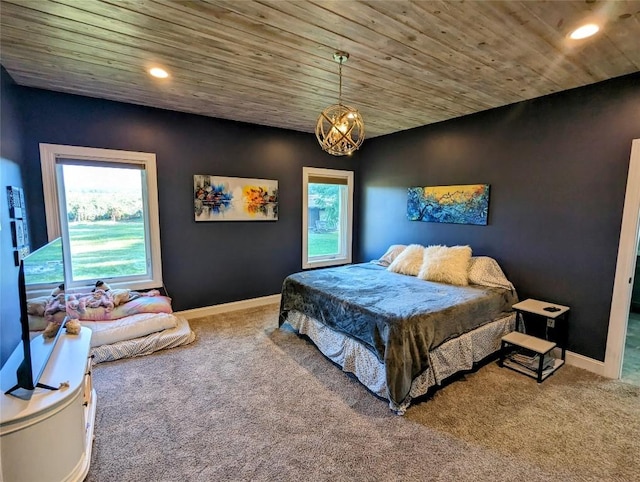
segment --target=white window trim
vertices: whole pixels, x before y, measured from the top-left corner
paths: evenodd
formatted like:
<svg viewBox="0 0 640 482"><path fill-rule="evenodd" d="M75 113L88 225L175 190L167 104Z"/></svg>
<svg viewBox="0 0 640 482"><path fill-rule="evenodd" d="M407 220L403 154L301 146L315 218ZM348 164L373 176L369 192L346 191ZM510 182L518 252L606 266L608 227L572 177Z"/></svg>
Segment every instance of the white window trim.
<svg viewBox="0 0 640 482"><path fill-rule="evenodd" d="M156 154L150 153L72 146L40 143L41 166L47 228L47 234L49 242L61 236L61 222L59 212L59 201L56 178L56 162L57 158L68 159L108 161L114 163L143 164L145 168L147 183L149 238L149 244L151 255L151 277L123 282L108 282L112 288L147 289L163 287L159 219L156 161ZM67 277L65 273L65 282Z"/></svg>
<svg viewBox="0 0 640 482"><path fill-rule="evenodd" d="M328 169L307 167L303 167L303 184L302 188L303 208L302 237L302 269L325 267L352 263L353 200L354 182L354 175L353 171L349 171ZM341 256L321 257L309 260L308 252L308 179L313 176L341 179L346 179L348 188L346 198L347 215L342 218L340 227L341 231L347 233L344 241L345 245Z"/></svg>

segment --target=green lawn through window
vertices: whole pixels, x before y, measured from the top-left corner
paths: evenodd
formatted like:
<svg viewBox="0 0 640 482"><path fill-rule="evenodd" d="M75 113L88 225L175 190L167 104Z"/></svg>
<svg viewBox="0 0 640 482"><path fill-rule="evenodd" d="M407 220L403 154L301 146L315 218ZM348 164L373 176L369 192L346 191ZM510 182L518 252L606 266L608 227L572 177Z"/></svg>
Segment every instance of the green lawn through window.
<svg viewBox="0 0 640 482"><path fill-rule="evenodd" d="M339 236L337 231L326 233L315 233L309 230L308 237L308 257L331 255L339 254Z"/></svg>
<svg viewBox="0 0 640 482"><path fill-rule="evenodd" d="M144 241L144 223L140 221L94 221L69 223L69 230L75 280L96 280L113 277L137 275L146 273L146 257ZM58 283L63 281L61 242L57 240L30 256L25 263L26 284L45 283Z"/></svg>
<svg viewBox="0 0 640 482"><path fill-rule="evenodd" d="M74 261L74 279L95 280L117 276L141 274L146 273L146 261L144 241L144 225L142 221L94 221L69 223L72 254ZM61 241L58 239L30 256L25 263L25 273L27 284L46 283L62 283L63 273ZM339 254L339 232L317 233L310 231L308 237L309 257Z"/></svg>
<svg viewBox="0 0 640 482"><path fill-rule="evenodd" d="M146 257L144 239L144 223L140 221L93 221L69 223L69 232L71 243L71 251L73 270L73 276L75 280L96 280L105 278L146 274Z"/></svg>
<svg viewBox="0 0 640 482"><path fill-rule="evenodd" d="M64 281L62 248L61 237L57 239L30 254L24 261L25 281L27 285L44 283L59 284Z"/></svg>

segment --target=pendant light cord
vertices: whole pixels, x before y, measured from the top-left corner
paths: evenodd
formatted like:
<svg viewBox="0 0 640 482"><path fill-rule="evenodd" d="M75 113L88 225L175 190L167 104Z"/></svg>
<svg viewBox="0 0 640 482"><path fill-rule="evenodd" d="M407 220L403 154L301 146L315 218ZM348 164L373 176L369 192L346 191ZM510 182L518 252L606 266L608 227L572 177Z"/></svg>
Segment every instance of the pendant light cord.
<svg viewBox="0 0 640 482"><path fill-rule="evenodd" d="M341 102L342 94L342 67L343 59L341 56L339 64L339 105L342 106L342 100Z"/></svg>

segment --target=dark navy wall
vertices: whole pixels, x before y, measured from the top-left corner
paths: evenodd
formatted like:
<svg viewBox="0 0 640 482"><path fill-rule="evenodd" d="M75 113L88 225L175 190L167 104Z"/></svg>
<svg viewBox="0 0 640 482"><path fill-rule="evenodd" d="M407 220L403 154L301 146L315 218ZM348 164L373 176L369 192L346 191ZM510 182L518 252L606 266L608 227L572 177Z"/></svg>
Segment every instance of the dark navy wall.
<svg viewBox="0 0 640 482"><path fill-rule="evenodd" d="M0 67L0 227L0 366L4 364L19 342L21 337L20 316L20 309L17 284L18 270L15 266L14 260L6 186L12 186L23 187L22 174L22 140L19 114L20 110L16 103L16 86L4 68Z"/></svg>
<svg viewBox="0 0 640 482"><path fill-rule="evenodd" d="M379 257L392 243L448 244L469 244L475 254L495 256L517 288L521 299L534 297L571 306L570 350L602 361L604 357L627 174L632 140L640 137L640 74L636 74L518 104L370 140L362 159L360 252L365 260ZM488 226L476 226L411 222L406 219L407 187L487 183L491 185Z"/></svg>
<svg viewBox="0 0 640 482"><path fill-rule="evenodd" d="M157 155L164 279L177 311L278 293L283 277L301 267L301 166L356 170L355 260L364 261L379 257L390 243L418 243L471 244L475 254L487 254L497 258L523 298L537 297L572 306L571 351L603 360L631 141L640 137L640 74L636 74L599 84L392 135L367 140L361 152L350 158L335 158L322 152L312 135L15 86L24 118L24 162L33 245L46 243L38 142L153 152ZM280 220L273 223L254 222L194 223L192 208L192 175L201 174L278 179L280 184ZM489 226L442 225L406 221L406 189L413 185L491 183Z"/></svg>
<svg viewBox="0 0 640 482"><path fill-rule="evenodd" d="M350 158L337 158L324 153L319 147L314 135L229 121L29 88L21 88L21 106L25 113L25 135L24 143L32 219L32 238L38 246L47 242L38 143L51 143L156 153L158 181L161 240L164 282L176 310L196 308L279 293L285 276L301 269L302 217L302 166L355 170L359 163L357 154ZM193 210L193 174L275 179L279 181L279 220L275 222L195 222Z"/></svg>

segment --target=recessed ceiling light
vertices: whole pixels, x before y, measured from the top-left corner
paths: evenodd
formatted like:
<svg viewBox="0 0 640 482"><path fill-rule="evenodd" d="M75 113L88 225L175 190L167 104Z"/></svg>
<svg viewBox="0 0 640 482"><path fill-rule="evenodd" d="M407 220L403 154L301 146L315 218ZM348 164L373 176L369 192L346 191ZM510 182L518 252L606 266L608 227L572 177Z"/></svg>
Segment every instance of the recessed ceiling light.
<svg viewBox="0 0 640 482"><path fill-rule="evenodd" d="M161 68L155 67L149 70L150 75L151 75L157 78L167 78L169 75L167 71Z"/></svg>
<svg viewBox="0 0 640 482"><path fill-rule="evenodd" d="M589 37L593 35L599 31L599 26L595 24L586 24L576 29L570 33L569 38L576 40L585 38Z"/></svg>

